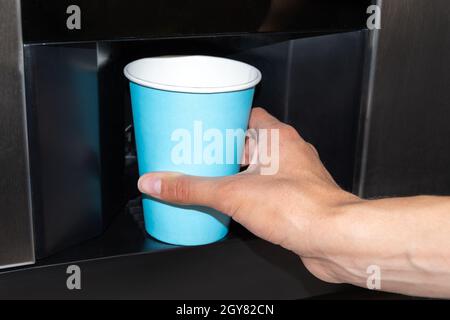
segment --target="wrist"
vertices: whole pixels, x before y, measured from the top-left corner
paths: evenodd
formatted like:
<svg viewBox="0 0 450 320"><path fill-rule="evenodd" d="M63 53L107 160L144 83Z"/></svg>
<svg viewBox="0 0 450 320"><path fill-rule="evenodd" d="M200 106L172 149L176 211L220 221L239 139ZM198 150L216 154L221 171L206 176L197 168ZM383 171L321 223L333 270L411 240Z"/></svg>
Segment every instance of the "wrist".
<svg viewBox="0 0 450 320"><path fill-rule="evenodd" d="M317 244L316 249L319 258L325 258L344 251L344 249L350 244L346 242L351 238L345 236L350 234L352 229L352 213L359 210L368 201L346 191L341 190L332 198L335 200L325 207L321 215L322 218L317 220L315 226L317 232L314 232L315 242Z"/></svg>
<svg viewBox="0 0 450 320"><path fill-rule="evenodd" d="M318 277L328 282L340 283L345 282L349 282L348 275L347 262L352 260L353 248L355 244L353 241L354 212L362 212L368 201L360 198L350 193L341 190L332 196L333 201L323 208L322 212L311 227L310 237L311 251L305 256L302 259L309 270Z"/></svg>

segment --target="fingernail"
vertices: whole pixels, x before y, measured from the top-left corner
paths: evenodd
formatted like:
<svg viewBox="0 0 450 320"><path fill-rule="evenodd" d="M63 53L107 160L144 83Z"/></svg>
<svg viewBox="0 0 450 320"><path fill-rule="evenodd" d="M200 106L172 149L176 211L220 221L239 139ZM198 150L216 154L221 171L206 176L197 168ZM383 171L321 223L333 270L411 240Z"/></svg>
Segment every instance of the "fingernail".
<svg viewBox="0 0 450 320"><path fill-rule="evenodd" d="M161 192L161 182L162 182L160 178L146 177L147 178L142 178L139 180L138 187L141 192L151 195L159 195Z"/></svg>

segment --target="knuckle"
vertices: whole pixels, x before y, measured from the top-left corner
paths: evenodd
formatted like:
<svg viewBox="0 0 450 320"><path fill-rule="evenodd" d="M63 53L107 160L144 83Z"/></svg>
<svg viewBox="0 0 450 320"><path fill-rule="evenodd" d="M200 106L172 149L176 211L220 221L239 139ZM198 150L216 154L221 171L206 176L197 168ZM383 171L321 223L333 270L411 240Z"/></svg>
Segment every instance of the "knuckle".
<svg viewBox="0 0 450 320"><path fill-rule="evenodd" d="M310 144L312 143L307 143L307 144L309 147L313 152L315 154L318 156L319 154L317 150L314 145Z"/></svg>
<svg viewBox="0 0 450 320"><path fill-rule="evenodd" d="M266 113L266 110L264 108L260 107L254 107L252 111L257 114L261 114Z"/></svg>
<svg viewBox="0 0 450 320"><path fill-rule="evenodd" d="M280 130L280 132L283 138L286 139L295 139L300 137L299 133L297 131L293 126L286 124L282 124Z"/></svg>
<svg viewBox="0 0 450 320"><path fill-rule="evenodd" d="M185 202L189 201L190 197L190 187L189 180L183 177L182 177L175 179L172 184L171 183L167 191L168 197L171 200L177 202Z"/></svg>

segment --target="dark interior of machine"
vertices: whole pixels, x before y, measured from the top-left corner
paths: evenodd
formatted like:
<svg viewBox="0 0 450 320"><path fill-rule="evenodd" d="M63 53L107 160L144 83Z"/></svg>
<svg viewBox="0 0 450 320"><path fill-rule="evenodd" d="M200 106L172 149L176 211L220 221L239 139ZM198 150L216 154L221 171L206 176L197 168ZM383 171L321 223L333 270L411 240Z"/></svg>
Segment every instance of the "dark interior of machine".
<svg viewBox="0 0 450 320"><path fill-rule="evenodd" d="M26 81L33 84L29 99L36 108L29 115L35 146L42 146L39 152L32 149L34 184L40 185L33 197L36 204L36 221L41 257L46 257L58 252L63 256L67 256L66 250L61 252L61 239L76 244L79 239L60 226L72 224L80 216L67 214L63 220L60 212L81 212L94 222L85 233L105 239L123 214L132 211L137 225L141 225L139 194L136 185L138 175L133 133L128 83L123 74L123 67L132 60L150 56L194 54L228 57L249 63L261 70L264 78L256 90L254 105L264 107L275 116L297 128L305 139L316 146L323 161L338 183L347 190L352 191L361 94L361 80L363 75L365 30L347 33L301 36L295 33L259 34L142 40L91 42L93 43L27 46L26 50L32 77ZM141 244L151 242L150 247L172 247L158 242L140 232L128 231L120 222L116 232L129 238L140 238L134 243L130 241L129 246L119 237L121 244L108 245L115 252L142 250ZM75 136L77 143L76 154L67 147L67 140L73 141ZM245 234L239 227L232 226L230 238L236 233ZM95 245L85 244L84 249L95 252ZM110 254L108 250L98 248L100 256ZM71 187L59 188L68 180L72 181ZM70 192L75 187L77 192Z"/></svg>

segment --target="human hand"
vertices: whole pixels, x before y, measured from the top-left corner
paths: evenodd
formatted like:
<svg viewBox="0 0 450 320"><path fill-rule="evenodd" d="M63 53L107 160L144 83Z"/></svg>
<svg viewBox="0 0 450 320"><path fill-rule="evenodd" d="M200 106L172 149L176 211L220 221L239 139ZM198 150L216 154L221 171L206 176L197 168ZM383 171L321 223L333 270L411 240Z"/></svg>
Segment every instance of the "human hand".
<svg viewBox="0 0 450 320"><path fill-rule="evenodd" d="M260 175L260 163L250 164L246 170L236 175L217 178L194 177L177 173L165 172L150 173L141 177L138 184L140 191L158 199L172 203L184 205L198 205L211 207L230 216L236 221L261 238L290 250L299 255L308 269L319 278L332 282L339 282L323 263L329 241L333 241L332 237L323 237L343 206L361 200L355 196L342 190L336 183L321 162L318 153L312 145L304 141L294 128L279 121L261 108L254 108L250 118L249 129L258 129L279 130L279 171L273 175Z"/></svg>

